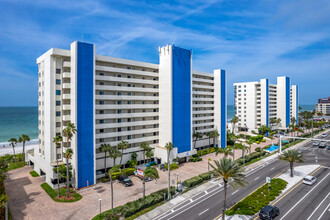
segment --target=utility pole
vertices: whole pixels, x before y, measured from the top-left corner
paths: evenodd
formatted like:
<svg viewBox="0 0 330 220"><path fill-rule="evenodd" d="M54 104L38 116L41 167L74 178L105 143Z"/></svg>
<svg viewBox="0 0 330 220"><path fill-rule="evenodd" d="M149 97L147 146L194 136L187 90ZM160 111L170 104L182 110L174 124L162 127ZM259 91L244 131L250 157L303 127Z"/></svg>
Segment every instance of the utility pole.
<svg viewBox="0 0 330 220"><path fill-rule="evenodd" d="M279 140L279 154L283 153L282 152L282 135L280 135Z"/></svg>

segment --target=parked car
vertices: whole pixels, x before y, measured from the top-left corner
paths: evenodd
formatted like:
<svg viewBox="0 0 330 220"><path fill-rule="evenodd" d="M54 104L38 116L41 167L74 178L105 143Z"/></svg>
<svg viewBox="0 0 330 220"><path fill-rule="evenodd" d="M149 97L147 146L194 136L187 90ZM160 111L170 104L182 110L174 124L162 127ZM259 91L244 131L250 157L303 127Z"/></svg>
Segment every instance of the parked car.
<svg viewBox="0 0 330 220"><path fill-rule="evenodd" d="M325 133L321 134L322 139L323 138L326 138L328 136L326 135L328 134Z"/></svg>
<svg viewBox="0 0 330 220"><path fill-rule="evenodd" d="M326 148L326 143L322 142L319 144L319 148Z"/></svg>
<svg viewBox="0 0 330 220"><path fill-rule="evenodd" d="M308 176L310 175L306 176L303 180L303 183L309 185L314 185L312 184L316 183L316 177L312 176Z"/></svg>
<svg viewBox="0 0 330 220"><path fill-rule="evenodd" d="M119 177L117 178L120 183L122 183L125 187L132 186L133 184L133 183L130 179L130 178L125 175L119 175L121 176L117 176Z"/></svg>
<svg viewBox="0 0 330 220"><path fill-rule="evenodd" d="M313 146L319 146L320 143L316 141L314 143L313 141Z"/></svg>
<svg viewBox="0 0 330 220"><path fill-rule="evenodd" d="M330 145L326 148L329 150L330 150Z"/></svg>
<svg viewBox="0 0 330 220"><path fill-rule="evenodd" d="M279 210L280 209L274 206L270 206L268 205L266 206L260 210L259 215L260 219L265 220L271 220L273 219L280 214Z"/></svg>

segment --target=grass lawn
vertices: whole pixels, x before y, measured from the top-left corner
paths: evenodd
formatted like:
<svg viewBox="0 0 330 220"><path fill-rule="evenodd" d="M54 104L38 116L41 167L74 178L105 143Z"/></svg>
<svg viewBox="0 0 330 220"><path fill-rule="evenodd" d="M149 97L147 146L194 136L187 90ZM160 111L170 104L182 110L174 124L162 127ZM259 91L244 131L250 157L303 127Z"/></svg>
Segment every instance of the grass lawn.
<svg viewBox="0 0 330 220"><path fill-rule="evenodd" d="M61 188L60 191L61 198L57 198L58 192L58 190L56 189L52 189L52 187L50 187L48 183L45 183L41 184L41 186L45 191L54 201L59 202L74 202L78 201L83 197L78 193L77 193L72 189L70 189L70 195L69 199L66 199L66 188Z"/></svg>
<svg viewBox="0 0 330 220"><path fill-rule="evenodd" d="M22 161L17 162L16 163L14 162L10 162L7 170L8 171L23 167L25 166L23 165ZM25 164L26 166L26 163Z"/></svg>
<svg viewBox="0 0 330 220"><path fill-rule="evenodd" d="M37 172L33 170L34 171L29 172L32 177L38 177L39 175Z"/></svg>

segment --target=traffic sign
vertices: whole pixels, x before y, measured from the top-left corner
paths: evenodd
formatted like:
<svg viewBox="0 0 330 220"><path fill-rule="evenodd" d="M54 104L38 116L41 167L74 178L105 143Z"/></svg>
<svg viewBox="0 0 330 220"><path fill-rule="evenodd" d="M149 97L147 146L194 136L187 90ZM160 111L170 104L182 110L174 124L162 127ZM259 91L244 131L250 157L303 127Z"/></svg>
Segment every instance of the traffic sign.
<svg viewBox="0 0 330 220"><path fill-rule="evenodd" d="M266 177L266 183L270 183L271 182L271 178L270 177Z"/></svg>

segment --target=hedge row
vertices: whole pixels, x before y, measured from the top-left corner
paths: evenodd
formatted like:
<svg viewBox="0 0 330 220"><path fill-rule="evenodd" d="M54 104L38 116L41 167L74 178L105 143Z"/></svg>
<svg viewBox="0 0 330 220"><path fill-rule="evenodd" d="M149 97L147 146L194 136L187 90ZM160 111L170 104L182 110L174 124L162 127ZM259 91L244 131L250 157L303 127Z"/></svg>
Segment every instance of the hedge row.
<svg viewBox="0 0 330 220"><path fill-rule="evenodd" d="M129 202L122 206L114 208L114 212L116 213L116 218L119 216L126 218L131 216L138 212L142 211L142 210L152 206L163 201L164 201L164 197L167 198L168 190L167 188L166 188L153 193L152 193L145 198L145 199L141 198L135 201ZM102 213L101 214L94 217L93 220L102 219L112 219L111 214L111 210L107 210L106 212ZM171 187L170 193L173 195L175 194L175 187Z"/></svg>
<svg viewBox="0 0 330 220"><path fill-rule="evenodd" d="M198 157L191 157L189 160L189 162L195 162L202 161L202 158Z"/></svg>
<svg viewBox="0 0 330 220"><path fill-rule="evenodd" d="M253 160L254 159L264 156L266 153L265 151L261 151L259 152L254 152L250 154L245 156L245 163L246 163ZM243 163L243 159L241 158L235 161L240 165L244 164Z"/></svg>
<svg viewBox="0 0 330 220"><path fill-rule="evenodd" d="M287 185L287 182L281 179L277 178L278 179L272 179L269 188L269 192L268 189L268 184L265 184L257 190L251 194L249 195L230 209L226 211L226 215L232 215L236 214L243 215L253 215L260 211L263 207L267 205L277 197Z"/></svg>
<svg viewBox="0 0 330 220"><path fill-rule="evenodd" d="M198 157L201 156L211 153L215 152L217 150L213 147L206 149L197 151L197 155Z"/></svg>
<svg viewBox="0 0 330 220"><path fill-rule="evenodd" d="M176 163L172 163L171 165L170 163L170 168L171 172L173 170L175 170L179 168L179 165ZM166 163L165 162L164 167L167 171L168 167L168 164Z"/></svg>
<svg viewBox="0 0 330 220"><path fill-rule="evenodd" d="M197 185L201 183L205 180L207 180L211 179L211 175L208 171L207 173L203 173L197 176L191 178L184 181L183 183L185 187L190 188Z"/></svg>

